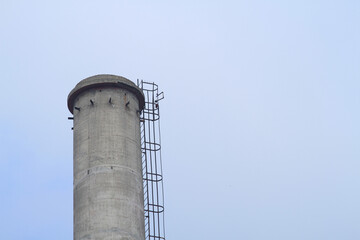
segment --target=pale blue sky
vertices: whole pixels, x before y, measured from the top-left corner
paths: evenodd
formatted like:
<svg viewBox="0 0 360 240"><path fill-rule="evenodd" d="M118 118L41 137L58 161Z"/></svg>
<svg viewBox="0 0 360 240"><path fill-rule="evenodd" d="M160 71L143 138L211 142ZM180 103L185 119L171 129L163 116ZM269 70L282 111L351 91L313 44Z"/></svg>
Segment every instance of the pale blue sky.
<svg viewBox="0 0 360 240"><path fill-rule="evenodd" d="M156 82L165 93L165 99L161 102L164 178L165 182L166 228L168 240L230 239L253 240L360 240L360 126L360 67L360 2L355 0L253 1L76 1L0 1L0 70L1 76L0 161L0 239L13 240L57 240L72 239L72 124L67 118L70 114L66 106L67 95L77 82L92 75L106 73L121 75L134 81L138 78Z"/></svg>

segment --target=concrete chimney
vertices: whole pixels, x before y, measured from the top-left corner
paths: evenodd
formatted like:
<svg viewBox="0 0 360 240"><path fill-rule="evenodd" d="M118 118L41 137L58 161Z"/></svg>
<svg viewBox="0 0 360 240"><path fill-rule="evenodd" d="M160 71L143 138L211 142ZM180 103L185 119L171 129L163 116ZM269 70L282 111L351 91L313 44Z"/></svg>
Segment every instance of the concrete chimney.
<svg viewBox="0 0 360 240"><path fill-rule="evenodd" d="M142 174L140 126L139 114L144 107L144 96L141 90L131 81L123 77L111 75L96 75L80 81L70 93L67 101L69 110L73 114L74 152L73 160L74 212L74 240L145 240L144 225L144 199Z"/></svg>

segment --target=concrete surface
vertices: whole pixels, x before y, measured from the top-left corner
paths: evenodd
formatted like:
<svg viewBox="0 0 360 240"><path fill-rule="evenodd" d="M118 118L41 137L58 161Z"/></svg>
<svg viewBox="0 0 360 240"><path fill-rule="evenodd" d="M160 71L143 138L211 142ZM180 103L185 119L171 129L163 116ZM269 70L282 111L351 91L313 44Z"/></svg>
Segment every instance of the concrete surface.
<svg viewBox="0 0 360 240"><path fill-rule="evenodd" d="M69 95L68 102L74 117L74 240L144 240L144 214L140 133L139 112L143 102L142 93L133 83L124 78L111 75L97 75L80 82ZM111 85L118 82L120 78L123 85Z"/></svg>

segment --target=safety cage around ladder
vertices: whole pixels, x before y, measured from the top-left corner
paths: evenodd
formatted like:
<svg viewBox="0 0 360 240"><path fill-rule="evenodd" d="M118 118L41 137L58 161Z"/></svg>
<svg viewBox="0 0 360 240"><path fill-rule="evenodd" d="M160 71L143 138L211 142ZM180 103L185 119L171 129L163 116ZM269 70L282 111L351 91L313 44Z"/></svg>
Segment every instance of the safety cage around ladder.
<svg viewBox="0 0 360 240"><path fill-rule="evenodd" d="M161 152L160 120L159 103L164 97L163 92L158 92L158 84L138 80L137 83L138 87L143 91L145 99L145 106L140 116L141 138L142 161L143 173L144 200L145 238L147 240L165 239L164 205L164 193L162 167Z"/></svg>

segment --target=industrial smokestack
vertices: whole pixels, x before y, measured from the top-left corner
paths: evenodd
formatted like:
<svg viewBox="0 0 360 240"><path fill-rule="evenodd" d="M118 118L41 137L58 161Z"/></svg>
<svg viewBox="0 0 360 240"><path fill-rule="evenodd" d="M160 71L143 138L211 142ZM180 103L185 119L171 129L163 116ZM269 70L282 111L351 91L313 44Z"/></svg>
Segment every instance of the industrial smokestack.
<svg viewBox="0 0 360 240"><path fill-rule="evenodd" d="M73 115L74 127L74 184L74 240L145 240L144 211L144 199L142 169L142 160L140 129L140 113L144 107L144 94L132 81L122 77L111 75L98 75L81 80L70 93L68 97L68 108Z"/></svg>

